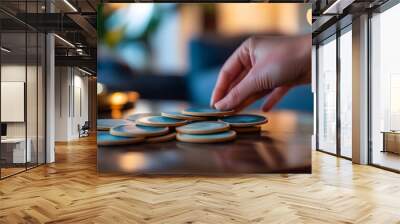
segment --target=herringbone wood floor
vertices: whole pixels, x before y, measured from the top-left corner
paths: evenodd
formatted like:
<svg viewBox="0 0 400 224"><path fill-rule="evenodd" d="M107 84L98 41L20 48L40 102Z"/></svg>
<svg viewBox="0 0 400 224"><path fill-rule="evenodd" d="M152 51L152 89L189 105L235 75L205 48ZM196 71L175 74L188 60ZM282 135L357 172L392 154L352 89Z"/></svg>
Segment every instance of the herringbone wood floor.
<svg viewBox="0 0 400 224"><path fill-rule="evenodd" d="M160 177L99 176L96 172L96 149L94 137L80 141L57 145L57 163L40 167L7 179L0 181L0 223L173 223L382 223L400 223L400 175L375 168L366 166L353 165L348 161L318 152L313 152L313 175L247 175L231 177L194 177L190 176Z"/></svg>

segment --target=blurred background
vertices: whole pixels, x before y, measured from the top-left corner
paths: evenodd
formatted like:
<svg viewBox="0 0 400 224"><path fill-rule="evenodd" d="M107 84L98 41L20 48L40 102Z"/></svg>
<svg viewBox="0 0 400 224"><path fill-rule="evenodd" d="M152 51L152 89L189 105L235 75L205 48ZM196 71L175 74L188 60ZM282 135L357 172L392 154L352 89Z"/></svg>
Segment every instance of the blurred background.
<svg viewBox="0 0 400 224"><path fill-rule="evenodd" d="M120 111L139 112L145 112L176 109L187 105L208 106L212 91L220 68L233 51L248 37L254 35L293 35L311 33L311 4L225 3L198 3L194 4L182 3L109 3L100 6L98 13L98 101L99 117L109 117L118 118L126 114ZM310 85L294 88L274 109L298 110L312 113L313 101ZM257 108L261 102L257 102L249 108Z"/></svg>

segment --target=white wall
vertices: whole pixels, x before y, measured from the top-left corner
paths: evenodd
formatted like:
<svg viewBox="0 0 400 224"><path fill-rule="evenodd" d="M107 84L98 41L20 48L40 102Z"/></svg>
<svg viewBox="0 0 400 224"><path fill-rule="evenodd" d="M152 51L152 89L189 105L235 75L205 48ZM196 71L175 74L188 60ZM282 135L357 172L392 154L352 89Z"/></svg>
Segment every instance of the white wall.
<svg viewBox="0 0 400 224"><path fill-rule="evenodd" d="M79 138L78 137L78 124L83 125L85 121L88 121L88 78L81 72L75 68L69 67L56 67L56 77L55 108L55 141L67 141Z"/></svg>
<svg viewBox="0 0 400 224"><path fill-rule="evenodd" d="M7 65L1 65L1 81L11 81L26 82L25 77L26 73L26 69L25 65L11 64ZM27 88L27 103L29 108L27 115L28 125L28 129L31 127L35 130L35 137L36 135L36 121L37 117L36 113L31 113L31 111L36 111L37 102L36 101L36 88ZM7 137L25 137L25 122L7 122ZM36 80L31 79L29 74L36 74L36 67L32 66L28 66L27 68L29 83L29 87L34 86L36 87ZM7 108L1 108L1 110L7 110ZM30 130L28 130L28 136L29 137Z"/></svg>

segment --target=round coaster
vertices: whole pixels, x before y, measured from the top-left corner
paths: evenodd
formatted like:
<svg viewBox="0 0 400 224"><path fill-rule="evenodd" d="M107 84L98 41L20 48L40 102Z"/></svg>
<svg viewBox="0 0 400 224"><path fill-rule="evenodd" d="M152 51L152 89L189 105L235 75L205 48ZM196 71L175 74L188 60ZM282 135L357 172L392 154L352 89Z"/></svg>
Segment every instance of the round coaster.
<svg viewBox="0 0 400 224"><path fill-rule="evenodd" d="M229 130L229 131L217 133L209 134L187 134L179 133L177 134L177 138L178 140L183 142L198 143L209 143L224 142L233 140L236 136L236 132L232 130Z"/></svg>
<svg viewBox="0 0 400 224"><path fill-rule="evenodd" d="M165 142L173 140L177 139L176 138L176 133L175 132L162 136L153 137L145 139L145 142L150 143L158 143Z"/></svg>
<svg viewBox="0 0 400 224"><path fill-rule="evenodd" d="M183 114L180 112L174 111L176 112L162 112L161 115L165 117L169 117L171 118L187 120L192 121L199 121L207 119L203 117L199 117L188 115Z"/></svg>
<svg viewBox="0 0 400 224"><path fill-rule="evenodd" d="M143 117L154 116L159 116L162 114L158 113L134 113L136 114L132 114L127 117L127 119L131 121L135 121Z"/></svg>
<svg viewBox="0 0 400 224"><path fill-rule="evenodd" d="M127 120L121 119L97 119L97 130L107 130L107 131L113 127L117 127L115 126L130 124L131 122Z"/></svg>
<svg viewBox="0 0 400 224"><path fill-rule="evenodd" d="M221 111L216 109L210 108L189 108L187 109L182 111L182 113L186 115L197 116L223 116L230 115L236 113L232 110L226 111Z"/></svg>
<svg viewBox="0 0 400 224"><path fill-rule="evenodd" d="M263 124L268 122L268 119L265 117L260 115L246 114L239 114L230 116L224 117L219 119L222 121L228 123L233 127L248 127Z"/></svg>
<svg viewBox="0 0 400 224"><path fill-rule="evenodd" d="M124 137L111 135L109 132L105 131L98 131L97 134L97 145L102 146L124 145L139 143L144 141L144 138L140 137L134 137L136 138L128 137Z"/></svg>
<svg viewBox="0 0 400 224"><path fill-rule="evenodd" d="M250 133L259 132L261 131L261 127L259 126L252 126L248 127L232 127L232 130L234 130L238 133Z"/></svg>
<svg viewBox="0 0 400 224"><path fill-rule="evenodd" d="M134 124L130 124L128 125L121 125L110 129L110 134L115 136L130 137L145 137L158 136L163 135L169 132L169 131L168 127L158 127L146 126Z"/></svg>
<svg viewBox="0 0 400 224"><path fill-rule="evenodd" d="M193 134L208 134L222 132L228 130L229 130L229 124L225 123L226 122L214 121L201 121L199 122L195 122L179 127L176 128L176 129L178 133Z"/></svg>
<svg viewBox="0 0 400 224"><path fill-rule="evenodd" d="M149 116L147 117L143 117L137 120L136 123L142 125L149 126L160 127L179 126L184 124L187 122L184 120L178 119L161 116Z"/></svg>

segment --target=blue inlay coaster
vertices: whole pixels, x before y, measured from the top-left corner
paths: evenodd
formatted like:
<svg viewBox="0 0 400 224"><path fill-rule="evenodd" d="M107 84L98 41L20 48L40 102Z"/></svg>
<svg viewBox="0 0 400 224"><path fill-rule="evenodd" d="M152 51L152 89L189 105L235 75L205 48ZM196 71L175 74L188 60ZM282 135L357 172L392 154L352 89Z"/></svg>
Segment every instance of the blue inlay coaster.
<svg viewBox="0 0 400 224"><path fill-rule="evenodd" d="M150 113L138 113L132 114L127 117L127 119L131 121L135 121L143 117L154 116L159 116L162 114L158 113L154 113L148 112Z"/></svg>
<svg viewBox="0 0 400 224"><path fill-rule="evenodd" d="M129 125L121 125L110 129L110 134L117 136L128 137L143 137L158 136L163 135L168 133L169 131L168 127L158 127L146 126L135 124L131 124Z"/></svg>
<svg viewBox="0 0 400 224"><path fill-rule="evenodd" d="M177 138L178 140L183 142L200 143L207 143L224 142L234 140L236 137L236 132L232 130L231 130L223 132L210 134L187 134L179 133L177 134Z"/></svg>
<svg viewBox="0 0 400 224"><path fill-rule="evenodd" d="M268 122L268 119L265 117L260 115L246 114L239 114L230 116L220 118L220 120L229 124L233 127L248 127L263 124Z"/></svg>
<svg viewBox="0 0 400 224"><path fill-rule="evenodd" d="M186 120L184 120L172 118L161 116L149 116L147 117L143 117L137 120L136 123L141 125L148 126L163 127L176 126L180 126L185 124L186 122Z"/></svg>
<svg viewBox="0 0 400 224"><path fill-rule="evenodd" d="M104 146L121 145L125 145L139 143L144 141L144 138L138 137L124 137L111 135L108 131L98 131L97 134L97 144L100 146Z"/></svg>
<svg viewBox="0 0 400 224"><path fill-rule="evenodd" d="M202 121L198 122L194 122L177 128L176 129L178 133L195 134L208 134L226 131L227 130L229 130L229 124L225 123L226 122L214 121Z"/></svg>
<svg viewBox="0 0 400 224"><path fill-rule="evenodd" d="M161 115L165 117L169 117L171 118L187 120L192 121L196 121L205 120L205 118L204 117L200 117L188 115L182 114L183 113L176 111L172 111L174 112L162 112Z"/></svg>
<svg viewBox="0 0 400 224"><path fill-rule="evenodd" d="M182 114L194 116L221 116L230 115L235 113L233 110L225 111L218 110L213 108L200 108L192 107L194 108L189 108L185 110L182 111Z"/></svg>
<svg viewBox="0 0 400 224"><path fill-rule="evenodd" d="M121 125L131 124L133 122L127 121L129 120L119 119L97 119L97 130L108 130L114 127Z"/></svg>

